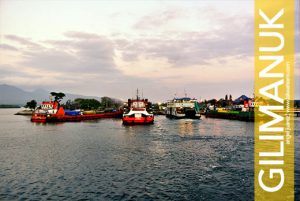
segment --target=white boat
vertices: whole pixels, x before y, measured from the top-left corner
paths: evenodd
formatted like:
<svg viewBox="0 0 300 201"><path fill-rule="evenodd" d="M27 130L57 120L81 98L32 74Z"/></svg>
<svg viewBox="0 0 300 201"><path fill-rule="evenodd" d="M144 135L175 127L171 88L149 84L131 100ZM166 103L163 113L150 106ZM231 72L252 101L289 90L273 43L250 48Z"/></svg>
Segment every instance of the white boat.
<svg viewBox="0 0 300 201"><path fill-rule="evenodd" d="M198 105L198 103L196 99L192 99L188 97L183 97L185 98L175 98L167 103L166 111L166 116L170 118L174 118L178 119L185 118L196 119L200 119L201 115L200 113L200 109Z"/></svg>

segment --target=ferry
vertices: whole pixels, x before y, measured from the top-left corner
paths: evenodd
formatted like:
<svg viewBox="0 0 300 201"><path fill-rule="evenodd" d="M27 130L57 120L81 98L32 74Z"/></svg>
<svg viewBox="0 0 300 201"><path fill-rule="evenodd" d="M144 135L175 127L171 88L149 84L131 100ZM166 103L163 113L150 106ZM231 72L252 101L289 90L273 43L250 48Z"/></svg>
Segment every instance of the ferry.
<svg viewBox="0 0 300 201"><path fill-rule="evenodd" d="M198 103L196 99L192 99L188 97L184 97L182 98L175 98L172 100L167 102L166 112L165 110L165 112L167 117L171 118L180 119L184 118L195 119L199 119L201 118L200 109Z"/></svg>
<svg viewBox="0 0 300 201"><path fill-rule="evenodd" d="M61 106L60 105L58 101L51 101L49 102L42 102L42 103L32 114L31 121L34 122L44 123L49 122L71 122L87 120L94 120L104 118L121 118L122 116L123 111L119 110L104 111L100 113L92 113L84 114L86 113L79 111L81 110L66 110Z"/></svg>
<svg viewBox="0 0 300 201"><path fill-rule="evenodd" d="M148 100L149 99L140 99L140 97L138 95L138 90L136 99L128 99L127 106L124 111L122 121L123 119L123 124L127 125L136 124L153 124L154 122L154 116L152 112L150 112L150 108L151 104Z"/></svg>

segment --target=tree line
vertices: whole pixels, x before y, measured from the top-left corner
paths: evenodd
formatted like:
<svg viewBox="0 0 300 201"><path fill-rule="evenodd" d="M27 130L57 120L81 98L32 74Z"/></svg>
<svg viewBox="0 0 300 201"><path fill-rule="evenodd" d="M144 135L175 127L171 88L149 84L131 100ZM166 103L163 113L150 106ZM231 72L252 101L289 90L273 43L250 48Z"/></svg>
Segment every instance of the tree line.
<svg viewBox="0 0 300 201"><path fill-rule="evenodd" d="M74 110L75 109L94 110L101 109L114 108L118 108L123 105L122 101L108 97L104 96L106 97L102 97L100 101L95 99L92 99L78 98L74 100L68 100L64 103L60 104L62 106L66 109ZM54 97L54 101L60 102L66 95L64 93L60 92L50 92L51 96ZM24 105L25 108L34 109L36 108L37 104L36 100L32 100L28 102L27 102L25 106Z"/></svg>
<svg viewBox="0 0 300 201"><path fill-rule="evenodd" d="M94 99L90 99L78 98L72 101L73 100L68 100L64 105L63 103L64 108L73 110L76 109L92 110L101 109L114 108L118 108L123 104L121 101L108 97L103 97L102 96L101 101Z"/></svg>

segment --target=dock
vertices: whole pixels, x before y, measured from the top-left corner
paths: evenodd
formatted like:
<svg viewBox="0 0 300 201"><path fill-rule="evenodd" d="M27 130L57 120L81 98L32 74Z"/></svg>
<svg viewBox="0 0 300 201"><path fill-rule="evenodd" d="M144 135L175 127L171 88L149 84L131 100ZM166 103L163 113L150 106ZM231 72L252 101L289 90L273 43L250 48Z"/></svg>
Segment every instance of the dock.
<svg viewBox="0 0 300 201"><path fill-rule="evenodd" d="M234 120L247 121L252 121L253 123L255 114L254 112L232 111L224 111L210 110L202 114L204 115L208 118L217 118ZM289 112L290 114L294 114L295 117L300 117L300 109L294 109ZM285 111L275 111L275 113L285 113Z"/></svg>

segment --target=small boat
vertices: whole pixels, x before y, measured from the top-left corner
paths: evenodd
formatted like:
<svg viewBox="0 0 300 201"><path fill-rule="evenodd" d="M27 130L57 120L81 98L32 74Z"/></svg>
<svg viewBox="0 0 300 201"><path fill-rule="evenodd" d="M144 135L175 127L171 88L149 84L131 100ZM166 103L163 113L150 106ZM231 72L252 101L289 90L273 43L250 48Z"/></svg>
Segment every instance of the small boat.
<svg viewBox="0 0 300 201"><path fill-rule="evenodd" d="M150 112L150 108L151 104L148 100L149 99L140 99L140 98L137 90L137 95L136 99L128 99L127 106L124 111L122 121L123 119L123 124L127 125L138 124L153 124L154 122L154 116L152 112Z"/></svg>
<svg viewBox="0 0 300 201"><path fill-rule="evenodd" d="M32 115L33 111L32 109L24 108L23 110L19 111L16 113L14 114L17 115Z"/></svg>
<svg viewBox="0 0 300 201"><path fill-rule="evenodd" d="M105 111L102 113L90 112L86 113L75 110L73 111L69 110L65 110L57 101L52 101L48 102L43 102L40 107L37 108L33 113L31 119L32 122L38 122L42 123L51 122L73 122L87 120L94 120L104 118L121 118L123 113L123 111L119 110L115 110Z"/></svg>
<svg viewBox="0 0 300 201"><path fill-rule="evenodd" d="M196 99L192 99L188 97L184 97L182 98L175 98L167 103L166 111L166 116L170 118L180 119L183 118L196 119L200 119L201 115L200 113L200 109L198 103Z"/></svg>

